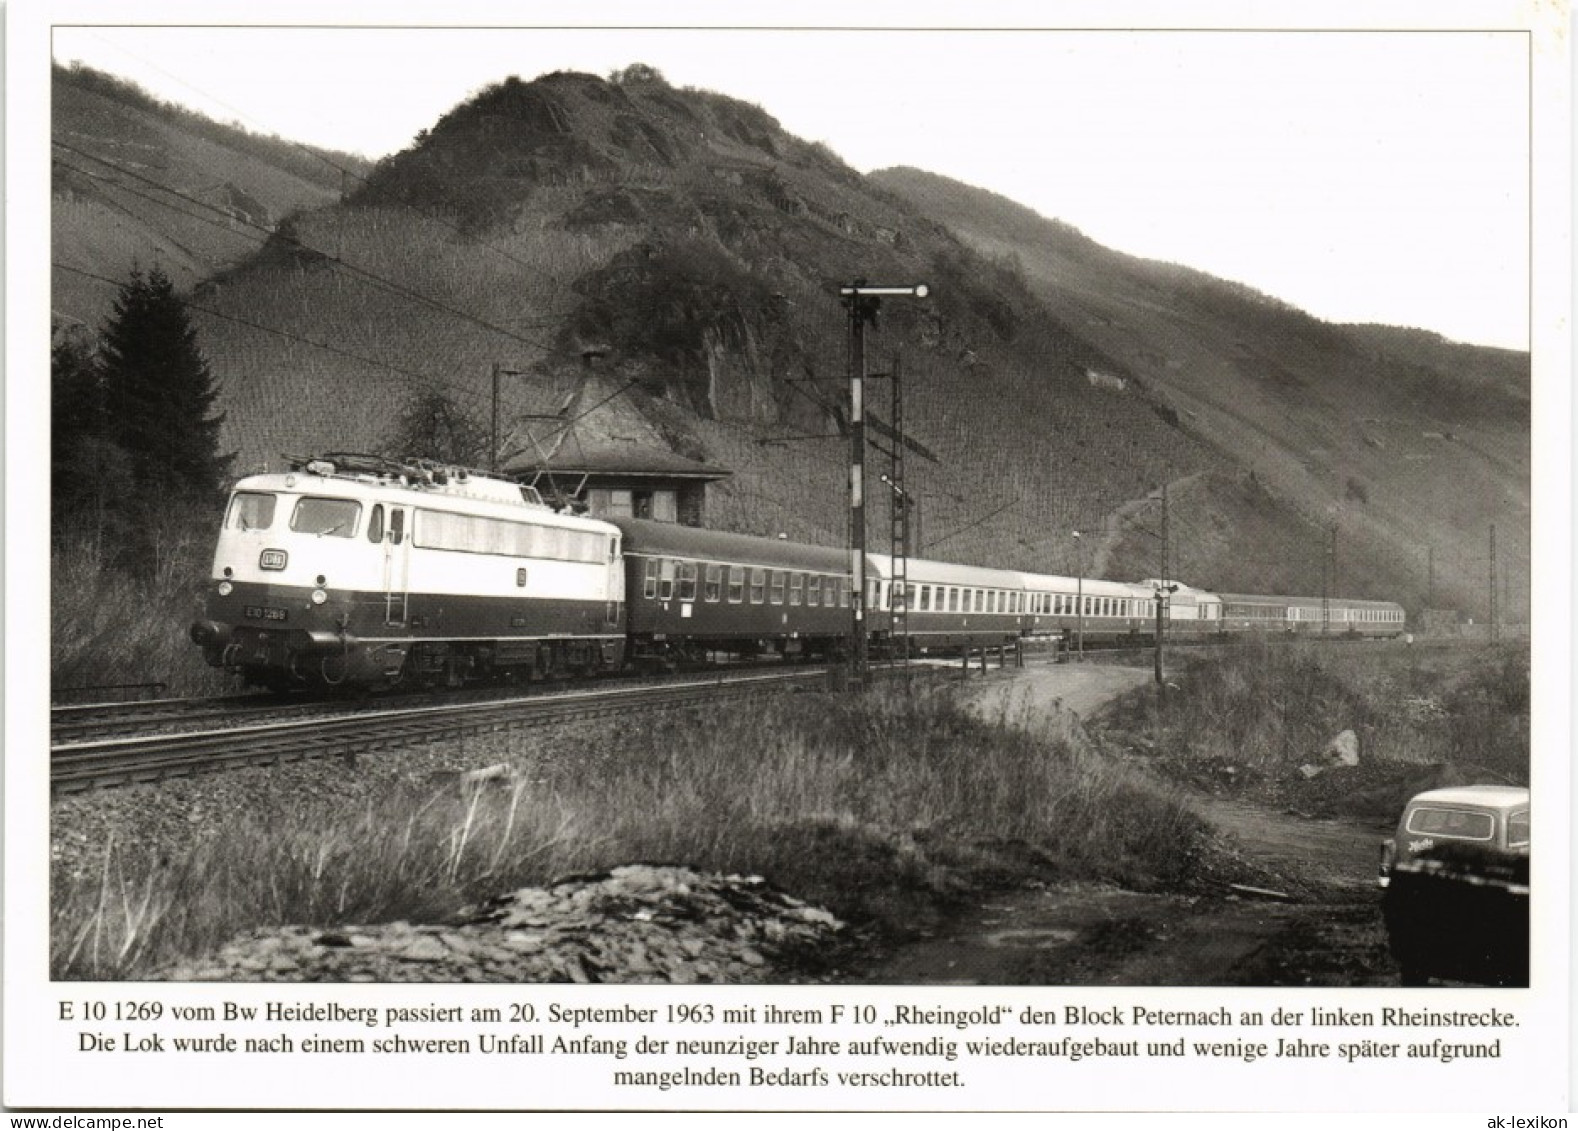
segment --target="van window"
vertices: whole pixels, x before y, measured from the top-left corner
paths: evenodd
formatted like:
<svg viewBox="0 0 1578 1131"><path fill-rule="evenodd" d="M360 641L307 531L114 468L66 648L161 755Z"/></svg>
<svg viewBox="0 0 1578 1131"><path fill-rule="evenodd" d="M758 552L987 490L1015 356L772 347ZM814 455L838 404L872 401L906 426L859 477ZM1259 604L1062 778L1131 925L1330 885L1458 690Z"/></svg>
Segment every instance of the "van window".
<svg viewBox="0 0 1578 1131"><path fill-rule="evenodd" d="M377 543L383 541L384 523L384 512L382 504L376 504L372 509L367 530L367 538L370 542Z"/></svg>
<svg viewBox="0 0 1578 1131"><path fill-rule="evenodd" d="M1407 831L1414 834L1461 840L1490 841L1494 832L1494 818L1490 813L1449 808L1421 807L1413 810L1409 815L1406 826Z"/></svg>

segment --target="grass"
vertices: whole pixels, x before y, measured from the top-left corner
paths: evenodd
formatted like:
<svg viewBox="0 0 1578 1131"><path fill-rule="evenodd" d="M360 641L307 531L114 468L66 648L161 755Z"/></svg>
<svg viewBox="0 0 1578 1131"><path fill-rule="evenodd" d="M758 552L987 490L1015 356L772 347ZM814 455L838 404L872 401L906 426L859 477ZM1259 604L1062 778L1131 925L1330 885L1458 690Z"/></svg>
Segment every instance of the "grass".
<svg viewBox="0 0 1578 1131"><path fill-rule="evenodd" d="M1186 887L1210 858L1208 828L1162 790L1057 738L968 715L945 689L880 689L853 697L818 693L763 698L747 711L722 706L617 723L544 760L526 736L503 736L501 754L517 767L513 784L475 790L400 784L357 802L281 800L275 809L239 814L183 850L110 842L82 873L57 867L53 885L53 976L60 978L135 978L254 927L441 920L480 898L569 874L635 861L684 863L711 870L754 873L879 933L894 935L966 891L1028 878L1104 880L1140 887Z"/></svg>
<svg viewBox="0 0 1578 1131"><path fill-rule="evenodd" d="M234 690L234 685L221 672L207 666L198 647L186 636L189 625L201 614L201 587L209 572L195 534L191 544L177 551L158 576L135 576L112 567L90 538L73 537L51 548L51 685L54 690L163 682L166 695L202 695Z"/></svg>
<svg viewBox="0 0 1578 1131"><path fill-rule="evenodd" d="M1353 641L1296 642L1245 640L1174 676L1178 688L1160 704L1149 691L1131 696L1108 716L1106 739L1147 753L1171 777L1214 790L1247 793L1306 811L1393 816L1409 794L1432 784L1471 781L1527 783L1529 779L1529 674L1527 649L1516 645L1407 646ZM1301 767L1318 764L1328 742L1343 730L1352 730L1359 739L1360 767L1307 777Z"/></svg>

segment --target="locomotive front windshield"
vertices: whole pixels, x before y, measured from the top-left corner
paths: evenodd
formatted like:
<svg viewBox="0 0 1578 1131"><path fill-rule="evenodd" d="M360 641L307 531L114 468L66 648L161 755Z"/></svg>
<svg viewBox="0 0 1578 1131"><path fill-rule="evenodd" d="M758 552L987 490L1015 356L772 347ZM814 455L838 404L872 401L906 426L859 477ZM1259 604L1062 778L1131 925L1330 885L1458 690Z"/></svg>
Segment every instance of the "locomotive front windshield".
<svg viewBox="0 0 1578 1131"><path fill-rule="evenodd" d="M259 492L236 492L232 497L230 510L226 523L227 527L244 531L269 529L273 521L276 507L276 495Z"/></svg>
<svg viewBox="0 0 1578 1131"><path fill-rule="evenodd" d="M305 496L297 501L290 523L291 530L301 533L348 538L353 537L361 508L361 504L353 500Z"/></svg>

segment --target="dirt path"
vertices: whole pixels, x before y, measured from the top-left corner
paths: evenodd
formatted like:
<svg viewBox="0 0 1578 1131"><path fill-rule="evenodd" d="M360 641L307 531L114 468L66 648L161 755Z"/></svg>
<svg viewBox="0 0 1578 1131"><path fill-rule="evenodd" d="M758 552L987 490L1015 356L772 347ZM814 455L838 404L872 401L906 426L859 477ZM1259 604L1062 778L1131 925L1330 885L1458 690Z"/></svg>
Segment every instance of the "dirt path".
<svg viewBox="0 0 1578 1131"><path fill-rule="evenodd" d="M1095 985L1197 986L1210 985L1396 985L1398 977L1386 951L1373 878L1382 828L1367 822L1311 819L1217 797L1191 796L1186 800L1206 819L1238 840L1242 853L1277 874L1299 877L1301 890L1285 901L1224 891L1219 895L1150 894L1100 886L1073 886L1005 893L929 935L903 946L857 980L876 984ZM1031 726L1077 729L1066 713L1087 717L1111 698L1148 680L1149 669L1092 665L1058 665L988 673L972 691L976 711Z"/></svg>

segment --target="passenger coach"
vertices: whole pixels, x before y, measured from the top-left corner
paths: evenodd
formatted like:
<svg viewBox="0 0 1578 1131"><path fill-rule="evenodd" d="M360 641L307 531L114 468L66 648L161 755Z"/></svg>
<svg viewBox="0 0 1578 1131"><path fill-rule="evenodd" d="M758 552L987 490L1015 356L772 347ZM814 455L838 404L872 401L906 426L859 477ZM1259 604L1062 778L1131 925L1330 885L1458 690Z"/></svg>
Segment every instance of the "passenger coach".
<svg viewBox="0 0 1578 1131"><path fill-rule="evenodd" d="M623 534L628 639L636 657L664 659L699 659L709 650L828 657L842 652L850 631L849 555L841 550L646 520L618 518L611 520Z"/></svg>
<svg viewBox="0 0 1578 1131"><path fill-rule="evenodd" d="M1020 573L913 558L906 561L906 629L911 648L920 651L952 651L965 648L1013 646L1019 635L1025 595ZM893 557L882 554L868 554L868 629L879 648L889 642L893 632L892 612L896 598Z"/></svg>

